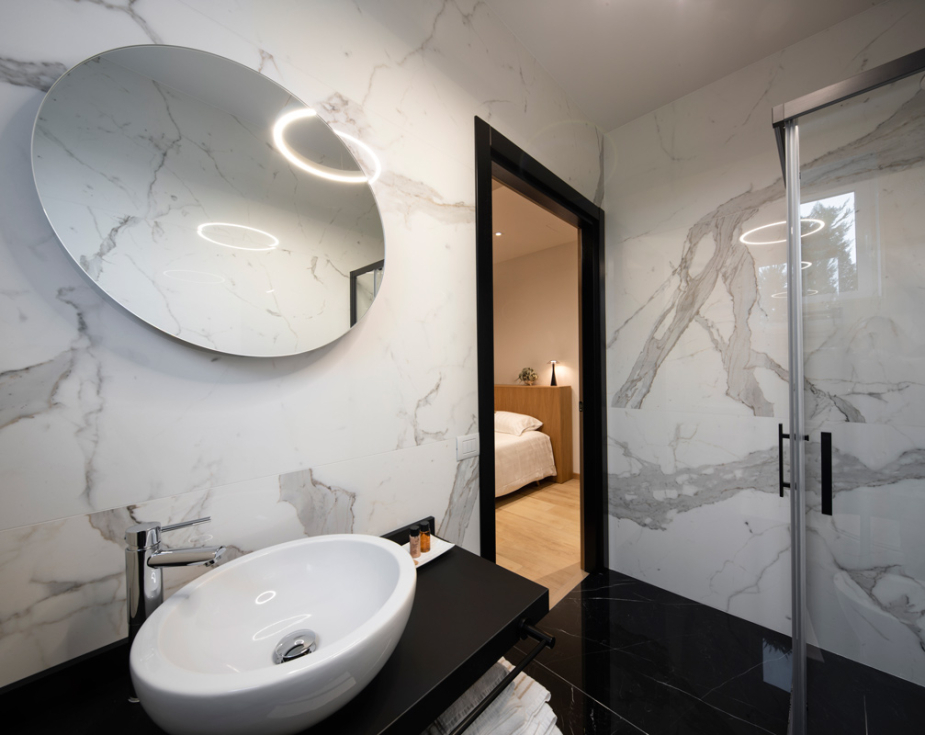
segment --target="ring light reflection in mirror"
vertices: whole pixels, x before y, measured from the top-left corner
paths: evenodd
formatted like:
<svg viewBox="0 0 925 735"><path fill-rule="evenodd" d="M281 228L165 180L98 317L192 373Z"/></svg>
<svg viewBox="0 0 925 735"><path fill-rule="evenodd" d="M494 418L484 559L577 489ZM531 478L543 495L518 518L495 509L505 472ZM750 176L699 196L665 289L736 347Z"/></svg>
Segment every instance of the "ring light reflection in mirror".
<svg viewBox="0 0 925 735"><path fill-rule="evenodd" d="M279 240L271 234L256 228L230 223L211 222L200 224L197 228L197 234L204 239L212 243L226 247L243 250L254 251L266 251L274 249L279 245ZM246 247L216 240L203 233L206 228L224 228L222 227L242 229L251 232L255 232L265 236L272 241L267 247Z"/></svg>
<svg viewBox="0 0 925 735"><path fill-rule="evenodd" d="M765 241L747 240L748 236L760 231L770 228L782 225L786 225L787 221L779 221L751 229L741 235L739 239L741 243L754 246L778 244L787 242L787 238ZM814 218L803 218L800 223L809 223L816 225L816 229L801 233L801 239L817 233L824 229L826 223L822 220Z"/></svg>
<svg viewBox="0 0 925 735"><path fill-rule="evenodd" d="M339 131L332 131L341 138L350 141L359 147L373 160L375 172L371 178L362 173L348 174L343 171L305 160L291 149L286 141L285 132L290 125L299 120L315 117L317 113L311 107L292 111L281 116L274 125L273 132L273 137L276 147L289 162L308 173L333 181L344 183L371 183L378 179L381 173L381 165L378 158L371 148L354 137Z"/></svg>
<svg viewBox="0 0 925 735"><path fill-rule="evenodd" d="M770 298L781 299L787 299L787 291L785 290L780 292L772 294ZM819 290L810 289L803 293L804 298L805 297L816 295L819 293Z"/></svg>
<svg viewBox="0 0 925 735"><path fill-rule="evenodd" d="M349 273L386 257L381 217L369 184L381 175L381 165L372 148L350 135L332 130L311 107L274 82L243 65L206 52L174 46L129 46L101 53L72 68L53 85L39 109L33 133L33 173L44 211L68 254L93 285L139 319L167 335L208 350L243 356L279 357L307 352L336 340L351 328ZM319 167L351 180L345 182L318 175Z"/></svg>

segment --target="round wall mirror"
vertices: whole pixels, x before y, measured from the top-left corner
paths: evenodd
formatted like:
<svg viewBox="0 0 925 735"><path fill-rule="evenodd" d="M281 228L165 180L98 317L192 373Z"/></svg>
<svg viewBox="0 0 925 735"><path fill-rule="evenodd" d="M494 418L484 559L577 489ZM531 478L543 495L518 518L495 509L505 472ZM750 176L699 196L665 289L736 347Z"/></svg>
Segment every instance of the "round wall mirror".
<svg viewBox="0 0 925 735"><path fill-rule="evenodd" d="M33 173L43 208L64 248L95 285L124 308L158 330L199 347L235 355L276 357L301 353L323 346L343 335L368 310L380 287L385 255L382 223L370 184L379 174L379 162L367 145L326 125L310 108L274 82L237 63L209 53L186 48L159 45L119 48L90 58L67 72L50 89L38 112L32 143Z"/></svg>

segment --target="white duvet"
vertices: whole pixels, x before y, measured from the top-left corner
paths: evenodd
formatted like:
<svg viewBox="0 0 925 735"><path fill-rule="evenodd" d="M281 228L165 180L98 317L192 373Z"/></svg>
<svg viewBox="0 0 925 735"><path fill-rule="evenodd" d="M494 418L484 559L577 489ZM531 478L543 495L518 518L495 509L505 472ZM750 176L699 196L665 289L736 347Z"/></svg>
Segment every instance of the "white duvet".
<svg viewBox="0 0 925 735"><path fill-rule="evenodd" d="M495 431L495 479L496 497L500 497L516 490L531 482L550 476L557 475L550 437L538 431L526 431L520 437Z"/></svg>

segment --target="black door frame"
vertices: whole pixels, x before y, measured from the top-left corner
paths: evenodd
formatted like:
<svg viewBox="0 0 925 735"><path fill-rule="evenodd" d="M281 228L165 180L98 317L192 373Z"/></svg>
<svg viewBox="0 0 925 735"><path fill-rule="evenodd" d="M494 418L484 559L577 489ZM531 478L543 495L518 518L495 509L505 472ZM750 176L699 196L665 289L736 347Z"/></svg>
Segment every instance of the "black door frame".
<svg viewBox="0 0 925 735"><path fill-rule="evenodd" d="M579 399L581 407L580 420L581 525L582 529L581 568L588 572L607 568L608 531L605 409L604 256L604 212L598 207L484 121L475 117L477 323L479 432L482 457L491 457L491 462L480 461L480 486L479 509L481 556L493 562L496 557L494 438L494 376L492 178L497 179L578 228L580 232L579 312L580 316L579 349L581 358Z"/></svg>

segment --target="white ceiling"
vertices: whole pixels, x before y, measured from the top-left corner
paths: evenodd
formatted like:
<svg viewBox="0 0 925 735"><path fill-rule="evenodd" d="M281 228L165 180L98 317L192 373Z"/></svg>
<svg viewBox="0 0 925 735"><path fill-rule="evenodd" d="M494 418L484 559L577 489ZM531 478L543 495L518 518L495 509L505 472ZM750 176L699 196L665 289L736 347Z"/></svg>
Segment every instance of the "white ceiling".
<svg viewBox="0 0 925 735"><path fill-rule="evenodd" d="M492 215L494 232L503 233L493 238L493 263L498 263L563 244L578 241L578 232L577 228L562 220L496 180L493 180L493 190Z"/></svg>
<svg viewBox="0 0 925 735"><path fill-rule="evenodd" d="M607 132L879 3L882 0L487 0L492 9L591 120Z"/></svg>

